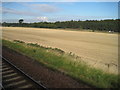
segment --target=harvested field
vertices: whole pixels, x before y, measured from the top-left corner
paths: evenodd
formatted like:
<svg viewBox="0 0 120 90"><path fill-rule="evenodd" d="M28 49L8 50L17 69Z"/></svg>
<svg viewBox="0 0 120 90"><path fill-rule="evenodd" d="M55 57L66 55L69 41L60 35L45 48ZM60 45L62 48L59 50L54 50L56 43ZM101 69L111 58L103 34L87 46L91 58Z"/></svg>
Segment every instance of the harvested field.
<svg viewBox="0 0 120 90"><path fill-rule="evenodd" d="M67 52L71 52L74 53L82 58L82 60L83 60L92 66L97 67L98 67L105 70L113 73L117 73L118 69L118 36L119 35L115 34L97 33L93 32L68 31L55 29L50 29L36 28L32 28L14 27L3 27L3 37L4 39L15 40L21 40L27 42L37 43L44 46L47 46L59 48Z"/></svg>

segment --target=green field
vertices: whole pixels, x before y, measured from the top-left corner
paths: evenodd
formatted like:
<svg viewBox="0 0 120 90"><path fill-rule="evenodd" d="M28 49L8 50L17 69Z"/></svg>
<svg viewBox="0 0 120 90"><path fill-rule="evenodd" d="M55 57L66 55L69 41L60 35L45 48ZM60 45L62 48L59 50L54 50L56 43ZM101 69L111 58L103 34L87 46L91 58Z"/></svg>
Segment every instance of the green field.
<svg viewBox="0 0 120 90"><path fill-rule="evenodd" d="M41 46L37 44L27 43L22 42L24 41L20 41L16 40L12 41L3 40L3 46L5 46L9 48L25 55L30 57L31 58L36 60L40 63L48 67L53 70L56 70L64 73L64 74L68 75L73 78L79 81L82 81L93 86L100 88L117 88L119 83L118 80L118 75L117 75L106 73L101 70L96 69L88 66L83 62L78 62L74 60L73 61L74 57L70 54L66 53L63 51L57 48L45 47Z"/></svg>

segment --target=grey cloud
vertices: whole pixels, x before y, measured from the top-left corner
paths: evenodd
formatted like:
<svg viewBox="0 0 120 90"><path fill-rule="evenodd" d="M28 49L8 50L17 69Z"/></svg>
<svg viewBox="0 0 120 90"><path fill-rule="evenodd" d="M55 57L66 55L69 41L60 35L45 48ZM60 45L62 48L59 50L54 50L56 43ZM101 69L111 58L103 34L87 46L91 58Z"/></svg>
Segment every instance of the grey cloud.
<svg viewBox="0 0 120 90"><path fill-rule="evenodd" d="M24 11L19 11L14 9L6 8L2 7L2 14L7 14L7 13L11 14L22 15L30 15L28 16L38 15L36 13Z"/></svg>

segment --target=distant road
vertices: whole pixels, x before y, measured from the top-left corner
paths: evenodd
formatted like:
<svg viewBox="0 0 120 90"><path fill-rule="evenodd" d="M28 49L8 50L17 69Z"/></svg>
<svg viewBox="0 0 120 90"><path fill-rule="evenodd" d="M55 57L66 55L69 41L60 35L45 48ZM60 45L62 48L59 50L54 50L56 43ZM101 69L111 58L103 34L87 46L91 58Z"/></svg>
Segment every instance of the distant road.
<svg viewBox="0 0 120 90"><path fill-rule="evenodd" d="M67 52L72 52L80 56L85 61L91 64L92 65L99 67L106 68L106 72L107 70L107 66L101 66L103 65L99 63L103 63L105 65L111 63L118 65L118 35L116 34L97 33L93 32L89 32L73 31L68 31L55 29L31 28L13 27L3 27L3 38L11 40L22 40L26 42L39 43L40 45L47 46L56 47L61 49ZM116 66L113 65L111 71L112 72L117 71ZM98 62L97 63L97 64L94 63Z"/></svg>

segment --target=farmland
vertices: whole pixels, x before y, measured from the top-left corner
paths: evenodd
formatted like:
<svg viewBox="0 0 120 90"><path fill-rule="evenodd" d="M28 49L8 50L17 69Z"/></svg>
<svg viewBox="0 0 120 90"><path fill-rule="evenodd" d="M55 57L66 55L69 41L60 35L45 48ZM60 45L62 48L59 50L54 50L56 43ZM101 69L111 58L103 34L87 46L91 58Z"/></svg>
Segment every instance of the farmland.
<svg viewBox="0 0 120 90"><path fill-rule="evenodd" d="M107 72L109 71L109 72L113 73L117 73L118 69L118 35L116 34L97 33L93 32L69 31L62 30L56 29L31 28L17 27L3 27L3 37L4 39L13 40L19 40L23 41L27 43L37 43L43 46L51 47L56 48L58 48L63 50L66 52L72 52L72 54L74 54L78 56L85 62L91 66L94 67L100 68ZM108 67L109 66L111 67Z"/></svg>
<svg viewBox="0 0 120 90"><path fill-rule="evenodd" d="M37 74L40 73L41 69L38 67L35 69L33 66L41 66L41 64L43 68L45 66L49 71L49 73L52 72L51 71L55 73L58 72L53 79L53 74L51 77L51 74L48 74L48 71L47 71L42 68L42 73L40 75L38 78L40 79L41 75L43 76L43 72L46 73L49 80L45 79L46 78L45 76L43 77L46 82L47 80L46 84L54 87L74 87L72 86L83 88L81 87L93 88L91 87L110 88L116 88L119 86L118 79L119 81L119 76L117 75L104 72L99 69L96 69L87 65L87 64L81 61L74 61L74 59L73 55L65 53L65 52L57 48L45 47L42 46L37 44L30 43L26 43L22 41L16 40L13 41L3 40L3 55L7 57L15 63L19 66L23 68L24 67L23 71L24 70L28 68L27 72L29 72L28 70L32 71L36 71ZM27 66L26 66L25 62L30 64L30 62L32 62L32 66ZM61 80L58 74L61 73L63 76ZM25 57L29 57L29 62L28 60L27 62ZM65 77L67 76L70 78L66 80ZM59 82L61 86L57 83L57 85L56 86L56 82ZM61 82L66 82L64 81L68 82L66 84ZM48 80L51 83L49 84L48 84ZM77 85L72 85L75 84L75 81ZM36 64L34 63L33 62L33 61L37 63ZM50 79L54 80L52 81L52 83ZM7 54L6 52L7 49ZM16 56L17 54L17 57L14 56ZM22 59L20 58L23 57ZM29 74L32 75L34 74ZM42 81L44 82L43 79ZM71 82L72 79L72 84ZM34 77L36 77L35 75ZM14 60L13 58L14 57Z"/></svg>

